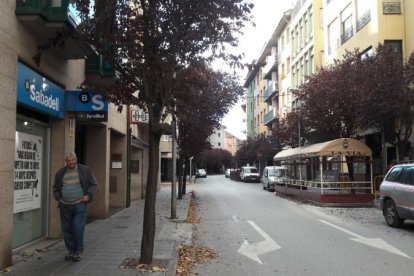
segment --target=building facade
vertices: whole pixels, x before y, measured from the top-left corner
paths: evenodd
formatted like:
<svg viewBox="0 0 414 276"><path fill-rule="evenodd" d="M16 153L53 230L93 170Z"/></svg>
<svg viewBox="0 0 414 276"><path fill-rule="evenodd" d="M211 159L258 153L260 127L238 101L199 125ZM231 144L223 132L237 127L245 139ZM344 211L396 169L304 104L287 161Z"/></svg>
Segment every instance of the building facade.
<svg viewBox="0 0 414 276"><path fill-rule="evenodd" d="M362 58L371 55L379 43L391 46L405 61L414 52L414 18L411 14L414 10L414 2L407 0L388 1L384 0L298 0L292 10L284 13L264 49L260 50L259 60L253 62L245 82L245 87L249 93L260 93L259 83L261 76L269 80L263 97L267 104L266 114L264 118L264 123L268 128L266 133L269 135L274 123L301 104L295 96L295 92L309 75L316 73L320 67L333 63L335 59L342 59L346 51L352 51L357 47L362 54ZM360 133L364 140L373 149L374 173L382 171L385 167L396 155L394 146L383 142L383 133L379 130L370 130ZM259 126L261 108L257 103L250 105L251 109L258 108L250 111L247 103L247 128L253 137L261 133ZM255 114L255 132L251 127L252 118L250 114ZM276 79L279 88L271 89L271 82ZM273 68L275 52L277 57L277 71ZM268 119L274 114L277 118L271 124ZM268 97L272 90L279 91L273 97ZM277 114L270 113L276 108ZM258 100L257 96L252 99Z"/></svg>
<svg viewBox="0 0 414 276"><path fill-rule="evenodd" d="M212 148L215 149L224 149L225 147L225 135L226 131L225 130L225 126L221 125L220 126L219 128L215 128L212 135L210 135L209 140L210 143Z"/></svg>
<svg viewBox="0 0 414 276"><path fill-rule="evenodd" d="M233 155L231 156L235 156L241 142L241 140L229 132L225 131L224 147L223 149L228 151Z"/></svg>
<svg viewBox="0 0 414 276"><path fill-rule="evenodd" d="M143 198L148 169L148 128L144 125L132 125L128 124L129 108L125 107L121 113L117 107L106 102L99 93L78 89L85 80L89 83L96 81L111 81L114 77L114 71L109 68L103 68L101 64L85 62L85 56L90 57L89 61L94 61L96 54L89 46L79 40L68 38L62 42L60 47L53 47L39 55L38 46L43 44L56 37L57 33L64 31L75 31L76 20L68 11L67 1L38 1L38 5L31 5L19 0L2 0L0 4L0 122L1 129L0 138L2 161L0 165L0 207L2 211L0 218L0 269L11 265L12 252L38 240L50 238L62 238L57 204L53 197L53 184L55 172L65 164L64 160L65 152L75 151L80 162L91 167L98 181L98 188L93 202L88 209L88 218L107 218L113 208L125 208L132 200ZM90 110L100 110L90 114Z"/></svg>

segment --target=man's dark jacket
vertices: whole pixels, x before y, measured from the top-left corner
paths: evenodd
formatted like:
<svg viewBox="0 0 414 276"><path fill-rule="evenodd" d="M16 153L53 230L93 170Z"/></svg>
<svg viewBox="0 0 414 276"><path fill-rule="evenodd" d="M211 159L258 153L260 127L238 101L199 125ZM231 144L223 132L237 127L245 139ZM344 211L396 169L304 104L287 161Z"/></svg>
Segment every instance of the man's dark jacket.
<svg viewBox="0 0 414 276"><path fill-rule="evenodd" d="M97 182L95 177L91 169L87 166L81 164L77 164L78 171L80 183L83 189L84 195L88 194L91 201L97 187ZM54 186L53 184L54 198L59 201L62 197L62 192L63 179L67 169L66 166L57 171L55 177Z"/></svg>

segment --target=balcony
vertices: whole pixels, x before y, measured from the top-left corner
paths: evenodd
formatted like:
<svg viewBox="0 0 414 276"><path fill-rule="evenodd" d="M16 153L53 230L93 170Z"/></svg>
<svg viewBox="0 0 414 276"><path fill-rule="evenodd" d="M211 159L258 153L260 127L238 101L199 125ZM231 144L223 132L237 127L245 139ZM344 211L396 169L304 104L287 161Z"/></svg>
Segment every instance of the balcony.
<svg viewBox="0 0 414 276"><path fill-rule="evenodd" d="M401 3L399 2L383 2L383 14L401 14Z"/></svg>
<svg viewBox="0 0 414 276"><path fill-rule="evenodd" d="M352 26L350 27L346 30L345 30L341 36L341 44L343 44L353 36L353 28Z"/></svg>
<svg viewBox="0 0 414 276"><path fill-rule="evenodd" d="M277 114L276 113L276 109L273 109L271 110L265 114L264 119L264 125L268 126L269 125L273 122L277 120L278 118Z"/></svg>
<svg viewBox="0 0 414 276"><path fill-rule="evenodd" d="M356 27L357 33L360 30L371 21L371 15L370 10L368 11L357 21Z"/></svg>
<svg viewBox="0 0 414 276"><path fill-rule="evenodd" d="M273 96L278 92L278 83L273 81L268 83L268 86L264 92L263 97L263 101L265 102L269 102L271 101Z"/></svg>
<svg viewBox="0 0 414 276"><path fill-rule="evenodd" d="M88 56L85 62L85 73L88 84L93 85L100 85L105 84L107 85L113 83L115 80L116 75L115 70L111 63L107 59L106 61L102 55L92 55Z"/></svg>
<svg viewBox="0 0 414 276"><path fill-rule="evenodd" d="M36 37L38 45L46 45L50 43L54 46L50 49L63 59L82 59L89 55L93 54L92 48L80 38L79 34L76 30L77 24L77 20L75 16L69 12L69 0L16 0L16 8L15 13L20 22Z"/></svg>
<svg viewBox="0 0 414 276"><path fill-rule="evenodd" d="M267 56L266 59L266 64L263 68L263 75L265 79L271 79L272 75L271 73L276 71L278 63L278 61L277 56Z"/></svg>

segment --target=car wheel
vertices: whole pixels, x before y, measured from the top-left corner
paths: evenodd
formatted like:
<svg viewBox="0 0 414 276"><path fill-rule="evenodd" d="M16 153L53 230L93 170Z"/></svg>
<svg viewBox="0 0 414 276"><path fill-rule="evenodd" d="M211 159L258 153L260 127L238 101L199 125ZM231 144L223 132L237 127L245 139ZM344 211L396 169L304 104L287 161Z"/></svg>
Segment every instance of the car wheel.
<svg viewBox="0 0 414 276"><path fill-rule="evenodd" d="M393 200L387 200L385 204L384 210L384 214L386 222L389 226L394 227L401 227L403 224L404 220L399 217L397 209L395 204Z"/></svg>
<svg viewBox="0 0 414 276"><path fill-rule="evenodd" d="M263 186L263 190L266 190L266 186L264 184Z"/></svg>

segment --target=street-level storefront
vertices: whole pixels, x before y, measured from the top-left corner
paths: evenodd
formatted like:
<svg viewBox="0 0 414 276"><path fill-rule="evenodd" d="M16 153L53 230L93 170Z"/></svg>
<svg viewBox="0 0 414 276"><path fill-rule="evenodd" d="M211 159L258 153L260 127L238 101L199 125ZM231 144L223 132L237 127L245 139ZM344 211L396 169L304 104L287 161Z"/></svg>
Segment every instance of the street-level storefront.
<svg viewBox="0 0 414 276"><path fill-rule="evenodd" d="M13 248L17 248L36 240L47 236L48 214L49 203L48 199L50 166L50 123L52 118L63 119L64 115L64 89L40 73L19 62L17 68L17 106L15 145L14 182L13 223Z"/></svg>

